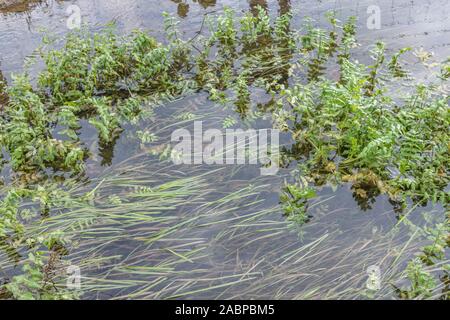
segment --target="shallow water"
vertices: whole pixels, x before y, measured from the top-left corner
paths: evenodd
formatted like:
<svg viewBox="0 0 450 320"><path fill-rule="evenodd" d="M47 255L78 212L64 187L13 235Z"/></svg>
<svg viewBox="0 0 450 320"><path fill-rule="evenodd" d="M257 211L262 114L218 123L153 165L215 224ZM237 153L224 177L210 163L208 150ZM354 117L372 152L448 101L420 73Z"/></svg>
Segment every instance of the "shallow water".
<svg viewBox="0 0 450 320"><path fill-rule="evenodd" d="M324 21L324 13L330 10L336 10L338 18L342 20L351 15L359 17L359 39L364 46L374 43L376 39L382 39L387 43L387 47L393 50L406 46L422 47L435 53L438 58L444 58L448 53L450 42L450 24L448 18L450 11L450 1L444 0L430 1L388 0L376 1L381 10L381 30L369 30L366 25L368 15L367 8L374 3L370 0L346 1L294 0L270 1L257 0L249 1L202 1L110 0L79 0L77 1L48 1L32 6L32 10L24 12L5 12L0 15L0 60L3 72L7 75L22 68L24 58L32 53L35 48L39 46L43 29L61 36L68 31L66 24L67 18L66 9L73 3L81 8L82 23L88 23L94 30L96 25L115 20L121 32L128 32L136 28L141 28L149 30L161 39L162 32L161 28L163 20L161 14L164 11L180 16L181 21L180 28L188 37L200 29L204 15L213 12L220 12L226 5L241 11L247 11L257 4L265 4L273 16L291 9L295 12L294 25L300 23L302 17L308 16L320 21Z"/></svg>
<svg viewBox="0 0 450 320"><path fill-rule="evenodd" d="M292 169L282 169L275 177L261 177L256 166L176 166L152 156L125 132L117 142L110 165L102 164L101 155L88 161L89 187L98 185L100 181L107 181L100 189L101 199L111 194L127 194L127 185L108 184L108 177L115 176L126 169L125 176L139 185L152 187L177 178L202 176L203 184L182 200L187 202L163 213L171 219L161 225L152 221L138 223L107 214L90 230L80 236L78 248L69 257L73 262L82 265L86 285L87 297L192 298L362 298L364 293L367 267L374 264L380 267L385 281L378 297L392 297L390 282L423 242L409 240L414 238L406 227L398 225L398 218L387 198L378 197L368 210L361 210L348 187L344 186L337 189L325 188L310 208L313 218L310 224L300 228L287 224L278 205L280 187ZM274 16L289 10L294 12L293 28L298 28L306 15L323 24L325 11L335 10L340 21L353 14L359 18L358 38L361 44L360 59L365 60L371 44L378 39L385 41L390 52L408 45L434 52L436 60L442 60L450 54L450 1L422 1L388 0L376 1L381 9L381 30L369 30L366 25L367 8L374 1L213 1L80 0L76 1L49 1L34 5L26 12L5 12L0 15L0 69L8 82L12 73L22 71L23 61L40 45L44 30L60 36L68 32L66 9L71 3L81 7L82 19L94 31L111 20L115 21L120 32L126 33L136 28L145 29L162 41L162 12L167 11L181 18L180 28L186 38L193 37L201 28L205 14L219 13L225 5L240 11L249 11L257 4L265 5ZM158 132L162 143L168 143L174 115L182 109L198 115L209 126L217 128L225 117L234 112L217 107L199 93L170 103L158 110L154 118L163 120L148 124L152 132ZM444 209L431 206L412 211L410 219L419 224L423 222L422 213L431 212L438 220L443 217ZM191 222L156 241L148 243L158 229L170 228L187 220ZM98 147L95 134L87 126L83 133L94 154ZM112 257L111 263L93 269L89 262L100 257ZM174 268L164 275L148 269L157 266ZM174 252L187 257L185 262L175 265ZM418 70L417 76L426 79L427 73ZM236 193L235 200L227 203L227 197ZM56 225L65 223L55 219Z"/></svg>

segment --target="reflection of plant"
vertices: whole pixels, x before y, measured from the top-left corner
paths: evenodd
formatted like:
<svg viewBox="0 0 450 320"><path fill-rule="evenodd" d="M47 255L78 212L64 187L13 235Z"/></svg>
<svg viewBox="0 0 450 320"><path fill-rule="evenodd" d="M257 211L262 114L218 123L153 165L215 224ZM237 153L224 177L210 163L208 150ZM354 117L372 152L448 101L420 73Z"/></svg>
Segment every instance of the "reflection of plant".
<svg viewBox="0 0 450 320"><path fill-rule="evenodd" d="M272 21L266 11L259 6L257 16L248 13L237 19L233 19L234 14L230 9L226 9L224 17L219 16L216 24L209 18L209 25L211 36L201 41L203 47L196 60L197 69L198 73L195 78L198 84L209 92L211 100L225 104L232 100L236 106L236 110L245 118L250 111L250 90L251 86L265 89L286 81L289 76L290 65L289 60L292 56L292 52L295 48L296 38L289 29L291 14L285 14ZM213 59L209 57L216 49L217 53ZM233 24L235 20L239 21L239 28ZM234 99L230 97L230 93L234 93Z"/></svg>
<svg viewBox="0 0 450 320"><path fill-rule="evenodd" d="M25 172L48 167L62 168L66 170L70 169L76 171L82 170L82 162L84 155L84 151L79 145L77 141L69 141L57 140L52 137L51 128L54 122L58 120L56 115L49 112L49 107L43 104L40 96L34 93L27 77L21 76L14 79L13 86L8 89L9 97L9 102L8 106L5 110L5 116L0 119L2 126L0 133L0 141L9 154L11 164L14 170ZM67 123L67 111L61 115Z"/></svg>
<svg viewBox="0 0 450 320"><path fill-rule="evenodd" d="M18 205L22 194L16 191L10 191L4 198L0 203L0 238L3 239L7 237L11 233L19 235L23 233L24 226L20 222L18 212Z"/></svg>

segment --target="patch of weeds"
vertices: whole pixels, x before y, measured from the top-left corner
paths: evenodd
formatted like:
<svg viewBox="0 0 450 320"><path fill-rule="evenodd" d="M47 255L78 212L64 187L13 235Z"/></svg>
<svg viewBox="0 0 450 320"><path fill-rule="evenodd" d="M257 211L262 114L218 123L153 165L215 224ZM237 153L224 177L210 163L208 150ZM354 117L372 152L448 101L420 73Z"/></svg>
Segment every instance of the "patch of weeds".
<svg viewBox="0 0 450 320"><path fill-rule="evenodd" d="M401 287L394 286L396 292L399 297L403 299L432 298L448 299L449 294L448 279L450 270L450 266L447 261L447 251L450 245L450 225L447 217L443 222L435 223L431 223L432 217L423 216L429 223L423 227L419 227L415 225L405 217L402 221L408 225L411 230L419 234L428 244L422 247L416 258L409 262L405 271L406 277L410 285ZM438 287L442 288L441 292L436 292ZM437 286L440 281L441 285Z"/></svg>
<svg viewBox="0 0 450 320"><path fill-rule="evenodd" d="M407 276L410 282L410 288L406 290L398 290L398 296L405 299L424 298L430 298L434 289L437 285L434 276L424 269L423 263L420 259L416 258L408 263L406 270Z"/></svg>
<svg viewBox="0 0 450 320"><path fill-rule="evenodd" d="M318 76L306 83L296 82L290 87L281 86L281 100L276 104L280 109L277 124L280 129L290 132L295 142L291 150L286 153L288 159L302 161L303 174L321 185L328 182L351 183L355 198L363 210L370 209L370 204L378 194L387 194L393 203L405 203L408 198L424 204L428 201L448 203L449 197L445 190L449 182L449 124L448 93L440 91L442 75L436 84L417 84L413 93L408 89L394 95L390 92L393 87L404 89L395 79L404 79L407 73L399 66L399 56L410 50L403 49L389 60L385 58L384 45L379 42L372 53L374 64L366 66L350 58L346 43L356 43L352 38L353 32L347 31L336 48L339 57L340 79L329 79L324 76ZM309 30L307 38L302 40L305 51L318 51L317 44L327 33ZM410 79L406 79L405 84L409 85ZM344 29L351 29L348 23ZM304 65L309 65L304 61L299 62ZM301 78L302 74L295 76Z"/></svg>
<svg viewBox="0 0 450 320"><path fill-rule="evenodd" d="M10 298L21 300L72 300L78 298L79 293L65 289L57 288L54 279L58 272L58 254L53 251L44 263L44 256L45 252L37 251L38 252L28 254L28 259L25 260L22 268L23 274L13 277L12 281L4 285L4 287L7 291ZM7 298L9 296L5 294Z"/></svg>

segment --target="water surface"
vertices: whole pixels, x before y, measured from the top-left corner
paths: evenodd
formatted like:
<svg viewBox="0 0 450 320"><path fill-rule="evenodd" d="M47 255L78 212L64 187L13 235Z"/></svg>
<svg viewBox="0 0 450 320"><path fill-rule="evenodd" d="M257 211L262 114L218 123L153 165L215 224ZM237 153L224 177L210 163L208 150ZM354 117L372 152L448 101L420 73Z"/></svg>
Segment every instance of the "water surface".
<svg viewBox="0 0 450 320"><path fill-rule="evenodd" d="M83 130L83 138L97 156L88 161L89 182L79 189L99 187L98 205L99 213L81 211L65 213L68 222L75 214L97 219L77 240L78 246L72 250L69 259L82 266L87 298L244 298L249 299L272 298L364 298L367 266L380 265L385 282L377 297L392 297L392 288L389 283L416 252L421 244L405 226L399 225L398 215L385 197L381 196L364 209L356 202L349 187L343 186L334 191L326 186L310 208L312 222L300 228L287 223L279 207L279 192L284 181L290 179L291 168L281 170L277 176L261 177L257 166L176 166L149 153L134 137L132 125L120 138L106 162L99 149L94 130L88 126ZM340 21L355 14L359 19L358 37L362 45L358 52L361 59L368 59L368 51L377 39L384 40L390 52L406 46L432 51L437 61L449 55L450 1L422 1L388 0L375 1L381 9L381 30L371 30L366 27L367 8L374 1L318 1L312 0L248 1L232 1L79 0L75 1L48 1L30 6L29 10L7 11L0 14L0 69L7 81L11 81L11 73L22 71L24 61L41 43L44 31L61 36L68 32L66 8L74 4L80 7L83 21L93 31L114 20L120 33L127 33L137 28L146 30L163 42L162 12L167 11L180 19L180 28L187 39L194 36L201 28L205 15L221 12L226 5L240 12L255 10L256 5L265 6L273 17L291 10L294 14L293 28L299 28L305 16L314 18L318 25L325 25L324 13L334 9ZM127 213L127 207L102 207L110 194L129 195L130 186L154 187L177 179L197 177L192 187L193 193L189 193L189 181L180 203L155 216L168 221L156 221L148 219L153 208L137 204L132 209L148 218L141 220L120 217L120 213ZM161 144L168 143L171 131L178 127L176 116L180 111L193 113L214 129L219 127L224 118L234 113L210 102L203 93L197 93L170 103L157 110L156 121L143 125L153 132L158 132ZM444 209L430 205L411 212L410 219L421 224L424 212L442 220ZM64 219L56 217L53 222L57 227L64 227ZM427 73L417 67L417 76L426 80ZM165 232L158 241L149 241L161 230ZM180 264L180 255L186 259Z"/></svg>

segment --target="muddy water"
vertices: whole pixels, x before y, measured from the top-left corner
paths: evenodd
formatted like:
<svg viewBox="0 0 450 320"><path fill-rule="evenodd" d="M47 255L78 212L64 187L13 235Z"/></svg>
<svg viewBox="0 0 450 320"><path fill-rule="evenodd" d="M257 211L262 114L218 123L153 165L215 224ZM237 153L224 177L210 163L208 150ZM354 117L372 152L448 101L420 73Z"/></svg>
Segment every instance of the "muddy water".
<svg viewBox="0 0 450 320"><path fill-rule="evenodd" d="M367 278L366 270L371 264L380 266L386 279L394 278L401 266L391 264L400 251L404 260L413 255L419 243L409 242L411 236L406 229L396 229L398 218L387 199L380 197L364 211L355 201L349 188L342 187L335 191L325 188L311 209L314 218L311 224L299 229L286 223L278 206L278 196L283 179L289 179L290 170L281 170L276 177L260 177L257 168L242 167L225 169L216 174L207 166L172 168L166 162L160 163L139 155L139 144L131 143L126 134L121 136L117 144L109 166L99 165L99 159L88 162L89 174L92 179L126 168L143 166L142 176L161 173L161 180L175 172L179 175L206 174L208 188L218 190L207 194L207 200L211 202L251 185L262 188L257 193L236 201L234 205L219 214L220 208L197 209L193 206L184 206L175 210L174 215L181 219L200 212L200 217L187 228L177 231L172 237L157 245L161 247L201 249L205 254L188 263L180 265L170 278L161 280L151 289L143 290L135 297L144 298L187 297L193 298L360 298ZM66 9L75 3L81 9L82 19L93 32L109 21L115 21L119 31L125 33L137 28L148 30L162 41L162 11L178 15L181 21L179 26L187 39L200 30L205 15L221 11L225 5L240 11L255 10L256 5L265 6L273 17L290 10L295 14L292 28L298 28L306 15L324 24L324 12L335 10L340 20L355 14L359 19L360 59L366 59L370 45L378 39L385 41L390 50L411 46L433 52L437 60L441 60L450 54L450 0L427 1L385 0L375 1L381 10L381 29L370 30L367 26L367 9L374 1L341 1L291 0L267 1L259 0L241 1L229 0L225 1L84 0L72 1L47 1L31 5L28 11L15 8L0 13L0 69L8 82L12 73L21 71L24 60L40 45L44 30L60 36L68 32ZM137 241L146 234L146 226L123 227L119 238L106 245L90 240L80 246L81 252L91 244L101 247L101 255L121 255L115 265L139 267L160 264L164 257L156 257L146 253L145 246ZM215 127L230 113L213 106L204 96L194 95L169 104L155 117L167 118L181 108L203 115L208 126ZM87 269L88 277L116 280L150 281L148 275L130 274L117 267L107 267L99 274ZM134 288L88 291L87 297L122 297L140 290ZM429 206L411 214L411 219L420 223L421 212L430 212L438 217L443 215L443 208ZM392 293L388 284L384 284L379 297L390 297ZM81 264L90 257L75 253L71 259ZM94 133L86 130L84 136L92 136L91 147L94 152L97 148ZM423 71L417 75L425 79L427 74ZM169 130L161 136L170 136Z"/></svg>

